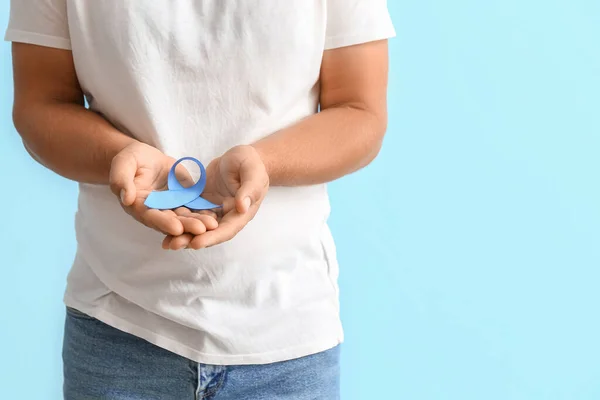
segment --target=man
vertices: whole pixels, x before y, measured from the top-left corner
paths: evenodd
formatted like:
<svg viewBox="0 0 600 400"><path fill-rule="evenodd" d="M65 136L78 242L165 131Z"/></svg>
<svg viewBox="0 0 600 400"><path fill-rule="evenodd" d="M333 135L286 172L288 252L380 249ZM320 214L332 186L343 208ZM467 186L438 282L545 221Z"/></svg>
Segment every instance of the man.
<svg viewBox="0 0 600 400"><path fill-rule="evenodd" d="M344 340L339 315L335 246L327 226L329 210L326 183L365 167L378 154L386 128L387 39L395 35L385 0L249 1L215 0L92 1L78 0L13 0L6 39L13 42L15 91L14 122L28 152L40 163L64 177L81 183L76 221L77 251L64 298L67 308L63 351L65 399L249 399L339 399L339 344ZM185 207L174 210L147 209L143 203L150 192L165 189L168 173L175 160L188 155L207 163L205 198L224 207L216 211L196 212ZM188 185L192 174L182 164L178 176Z"/></svg>

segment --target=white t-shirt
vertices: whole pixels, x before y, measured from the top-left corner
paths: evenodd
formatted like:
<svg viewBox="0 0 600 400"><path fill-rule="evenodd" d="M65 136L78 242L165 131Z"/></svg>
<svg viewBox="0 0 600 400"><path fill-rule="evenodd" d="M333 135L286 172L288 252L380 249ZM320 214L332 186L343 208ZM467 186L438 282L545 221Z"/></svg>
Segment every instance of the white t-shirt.
<svg viewBox="0 0 600 400"><path fill-rule="evenodd" d="M120 1L114 0L12 0L7 40L72 50L78 77L91 109L96 111L121 130L175 158L191 155L206 163L235 145L252 143L318 111L320 65L324 50L392 37L395 33L385 0L288 0L282 1L184 0ZM282 361L326 350L342 342L343 332L339 316L336 250L327 225L329 203L326 186L272 187L254 220L231 241L205 250L164 251L161 247L162 235L141 225L125 213L107 186L81 184L76 222L77 252L68 280L65 303L116 327L194 361L215 364L258 364Z"/></svg>

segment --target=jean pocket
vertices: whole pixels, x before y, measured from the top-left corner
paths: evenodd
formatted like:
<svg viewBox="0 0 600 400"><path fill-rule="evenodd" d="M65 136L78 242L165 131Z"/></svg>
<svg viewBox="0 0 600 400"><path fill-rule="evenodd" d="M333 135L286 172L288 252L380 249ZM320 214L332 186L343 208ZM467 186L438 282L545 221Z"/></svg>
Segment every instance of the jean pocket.
<svg viewBox="0 0 600 400"><path fill-rule="evenodd" d="M66 307L66 311L69 316L80 319L93 320L95 320L95 318L84 313L74 308L70 307Z"/></svg>

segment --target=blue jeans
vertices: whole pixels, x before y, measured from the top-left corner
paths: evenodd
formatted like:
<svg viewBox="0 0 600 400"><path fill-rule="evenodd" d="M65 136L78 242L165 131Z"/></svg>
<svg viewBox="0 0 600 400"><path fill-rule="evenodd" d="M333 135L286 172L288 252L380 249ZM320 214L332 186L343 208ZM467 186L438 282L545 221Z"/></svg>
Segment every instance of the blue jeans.
<svg viewBox="0 0 600 400"><path fill-rule="evenodd" d="M220 366L197 363L156 346L142 339L121 331L76 310L67 308L63 349L64 375L64 399L69 400L200 400L334 400L339 399L339 347L317 354L284 362L262 365Z"/></svg>

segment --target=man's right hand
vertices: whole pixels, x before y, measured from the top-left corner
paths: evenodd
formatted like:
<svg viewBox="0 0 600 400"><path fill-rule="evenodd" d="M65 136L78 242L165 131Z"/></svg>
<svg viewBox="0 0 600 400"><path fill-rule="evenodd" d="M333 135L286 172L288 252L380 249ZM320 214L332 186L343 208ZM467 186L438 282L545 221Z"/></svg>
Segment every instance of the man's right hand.
<svg viewBox="0 0 600 400"><path fill-rule="evenodd" d="M126 147L113 158L110 173L110 186L113 193L118 197L123 208L126 212L138 221L149 227L167 235L181 235L185 233L199 235L216 228L218 224L215 216L205 213L179 213L169 210L162 210L150 209L143 204L148 196L153 190L166 190L169 171L176 160L167 156L157 149L141 142L134 142ZM178 165L176 172L179 181L185 186L193 184L192 178L183 165Z"/></svg>

